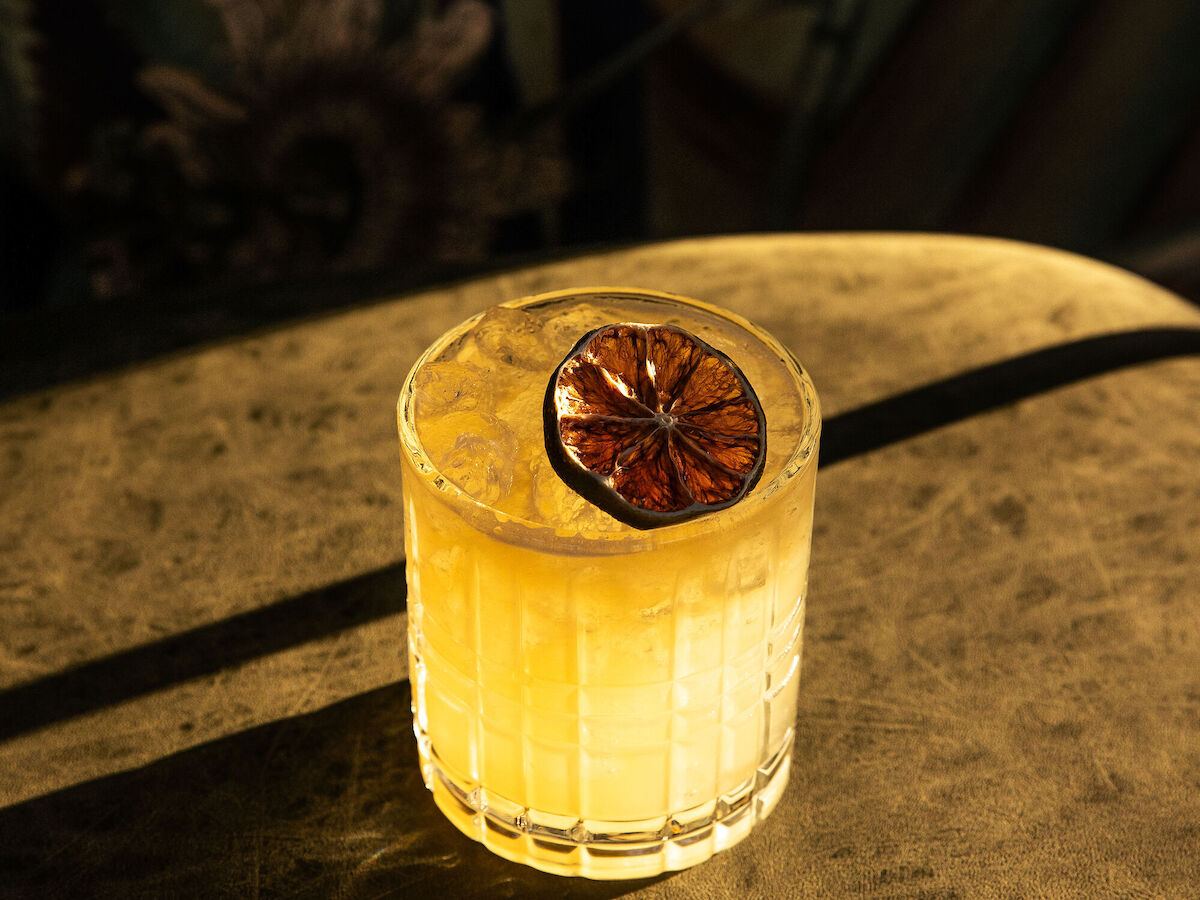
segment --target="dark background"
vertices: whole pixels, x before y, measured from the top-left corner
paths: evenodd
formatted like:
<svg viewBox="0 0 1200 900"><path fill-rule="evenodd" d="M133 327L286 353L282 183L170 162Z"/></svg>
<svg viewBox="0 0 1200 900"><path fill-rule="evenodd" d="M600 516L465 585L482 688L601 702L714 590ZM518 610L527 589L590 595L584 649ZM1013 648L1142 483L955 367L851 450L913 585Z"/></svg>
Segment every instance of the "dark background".
<svg viewBox="0 0 1200 900"><path fill-rule="evenodd" d="M24 388L114 362L435 281L583 249L681 235L760 230L917 230L980 233L1043 243L1114 261L1196 299L1200 292L1200 8L1193 0L812 0L638 0L441 3L412 0L0 0L0 341L7 389Z"/></svg>

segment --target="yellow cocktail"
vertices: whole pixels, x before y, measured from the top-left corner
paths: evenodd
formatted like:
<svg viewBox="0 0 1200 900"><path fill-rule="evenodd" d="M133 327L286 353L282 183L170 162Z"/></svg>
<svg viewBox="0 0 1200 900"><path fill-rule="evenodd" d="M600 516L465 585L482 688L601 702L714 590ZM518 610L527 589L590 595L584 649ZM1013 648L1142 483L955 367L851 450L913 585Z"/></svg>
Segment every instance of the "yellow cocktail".
<svg viewBox="0 0 1200 900"><path fill-rule="evenodd" d="M596 878L634 878L693 865L736 842L773 808L787 780L795 715L820 417L813 384L784 347L749 323L716 308L664 294L624 289L587 289L545 295L496 307L447 333L421 357L406 381L398 407L404 478L410 661L415 724L424 778L440 808L458 828L504 857L552 872ZM618 522L567 487L548 461L541 414L548 378L584 333L614 321L678 325L729 356L753 385L766 417L766 463L758 485L732 507L644 532Z"/></svg>

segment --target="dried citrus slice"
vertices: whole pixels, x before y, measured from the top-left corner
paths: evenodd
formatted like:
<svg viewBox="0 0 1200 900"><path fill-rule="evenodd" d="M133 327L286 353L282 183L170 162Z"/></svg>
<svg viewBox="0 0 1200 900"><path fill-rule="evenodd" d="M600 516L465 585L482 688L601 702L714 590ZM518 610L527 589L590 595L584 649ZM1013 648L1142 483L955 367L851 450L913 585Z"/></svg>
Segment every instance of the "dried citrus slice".
<svg viewBox="0 0 1200 900"><path fill-rule="evenodd" d="M765 415L749 381L728 357L689 332L676 326L621 323L606 325L584 335L553 373L547 388L543 410L547 454L556 472L569 487L620 521L642 530L670 524L729 506L741 499L761 478L766 452Z"/></svg>

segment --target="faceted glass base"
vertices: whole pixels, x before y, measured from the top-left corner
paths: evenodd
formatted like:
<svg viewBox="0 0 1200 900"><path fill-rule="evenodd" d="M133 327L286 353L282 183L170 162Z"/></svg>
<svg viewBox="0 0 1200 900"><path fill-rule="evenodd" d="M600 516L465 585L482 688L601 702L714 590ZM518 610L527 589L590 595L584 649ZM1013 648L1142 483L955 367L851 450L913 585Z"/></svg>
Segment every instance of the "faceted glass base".
<svg viewBox="0 0 1200 900"><path fill-rule="evenodd" d="M555 874L607 880L643 878L690 867L737 843L774 809L788 781L794 735L790 728L780 746L748 780L730 792L699 806L652 819L633 822L597 821L541 812L510 801L455 773L440 760L426 737L417 730L423 777L439 808L460 831L506 859Z"/></svg>

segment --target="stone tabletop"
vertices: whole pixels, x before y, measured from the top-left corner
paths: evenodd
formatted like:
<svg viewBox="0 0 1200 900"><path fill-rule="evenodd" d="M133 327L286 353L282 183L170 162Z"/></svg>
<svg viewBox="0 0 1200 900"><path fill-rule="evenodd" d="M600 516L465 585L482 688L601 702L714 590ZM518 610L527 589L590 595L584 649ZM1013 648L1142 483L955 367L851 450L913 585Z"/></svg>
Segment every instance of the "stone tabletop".
<svg viewBox="0 0 1200 900"><path fill-rule="evenodd" d="M1200 311L1147 282L1105 265L1040 247L974 238L915 235L775 235L684 240L556 262L369 304L0 402L0 897L272 896L407 897L1186 897L1200 885L1200 354ZM697 297L748 315L789 344L817 382L833 447L819 476L806 645L792 782L776 813L742 844L694 870L642 883L567 882L494 859L444 823L419 784L405 682L401 504L393 402L417 353L447 327L492 303L545 290L595 284L646 286ZM882 440L887 411L932 416L929 426ZM945 393L904 393L944 383Z"/></svg>

